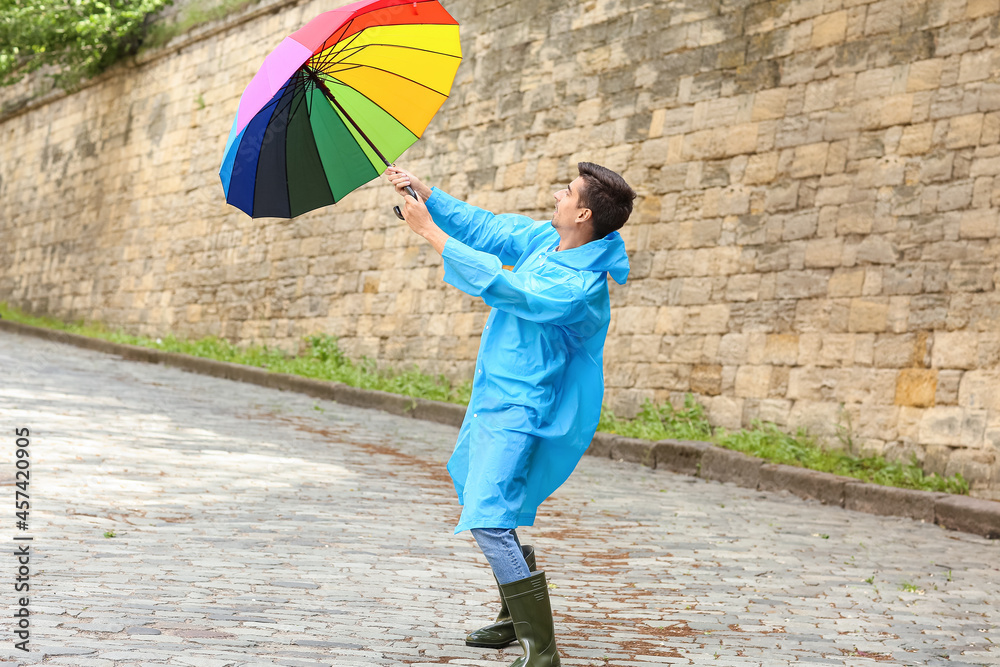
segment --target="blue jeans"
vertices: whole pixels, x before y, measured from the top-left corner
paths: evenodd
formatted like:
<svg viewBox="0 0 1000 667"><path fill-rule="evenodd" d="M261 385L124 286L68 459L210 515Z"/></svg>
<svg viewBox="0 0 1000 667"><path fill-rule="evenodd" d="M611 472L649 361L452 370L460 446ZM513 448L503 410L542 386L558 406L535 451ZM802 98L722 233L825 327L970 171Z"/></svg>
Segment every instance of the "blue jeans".
<svg viewBox="0 0 1000 667"><path fill-rule="evenodd" d="M490 565L497 580L501 584L506 584L529 577L531 573L525 561L515 529L489 528L472 528L471 532Z"/></svg>

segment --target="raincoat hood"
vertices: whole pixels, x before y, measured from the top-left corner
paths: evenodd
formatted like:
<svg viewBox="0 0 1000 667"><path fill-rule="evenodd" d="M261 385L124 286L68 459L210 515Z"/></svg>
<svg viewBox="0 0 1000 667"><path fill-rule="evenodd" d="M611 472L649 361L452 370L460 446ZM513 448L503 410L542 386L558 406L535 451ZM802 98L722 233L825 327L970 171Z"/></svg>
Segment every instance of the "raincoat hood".
<svg viewBox="0 0 1000 667"><path fill-rule="evenodd" d="M599 240L595 240L578 247L550 254L551 261L578 270L598 271L605 272L620 285L625 285L630 269L629 261L623 240L620 233L616 231Z"/></svg>

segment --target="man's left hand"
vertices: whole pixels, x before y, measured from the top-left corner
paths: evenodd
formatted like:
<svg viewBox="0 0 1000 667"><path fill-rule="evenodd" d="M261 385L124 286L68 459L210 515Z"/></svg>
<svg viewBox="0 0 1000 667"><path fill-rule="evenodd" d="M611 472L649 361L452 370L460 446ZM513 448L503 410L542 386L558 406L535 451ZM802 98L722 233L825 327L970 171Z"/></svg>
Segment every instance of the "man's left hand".
<svg viewBox="0 0 1000 667"><path fill-rule="evenodd" d="M439 254L443 253L444 245L449 237L433 220L424 202L407 194L403 196L404 202L402 209L404 218L410 228L429 242Z"/></svg>

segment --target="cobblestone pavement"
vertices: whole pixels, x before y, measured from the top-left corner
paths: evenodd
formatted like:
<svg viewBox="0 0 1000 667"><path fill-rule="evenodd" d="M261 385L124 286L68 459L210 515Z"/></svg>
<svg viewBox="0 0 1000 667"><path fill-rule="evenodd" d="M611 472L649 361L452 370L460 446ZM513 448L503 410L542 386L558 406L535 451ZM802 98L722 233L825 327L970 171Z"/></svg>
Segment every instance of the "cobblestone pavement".
<svg viewBox="0 0 1000 667"><path fill-rule="evenodd" d="M496 613L494 581L469 534L451 534L459 513L444 466L456 429L113 357L0 332L0 420L6 440L2 477L9 515L0 538L14 549L14 427L31 430L30 530L31 541L30 654L15 650L13 628L15 558L6 560L0 657L11 664L204 666L269 665L508 665L520 652L516 646L500 651L465 647L463 636ZM727 665L1000 665L996 602L1000 597L1000 543L898 518L871 516L798 500L586 457L569 482L542 507L536 526L520 533L538 549L540 567L548 572L564 666Z"/></svg>

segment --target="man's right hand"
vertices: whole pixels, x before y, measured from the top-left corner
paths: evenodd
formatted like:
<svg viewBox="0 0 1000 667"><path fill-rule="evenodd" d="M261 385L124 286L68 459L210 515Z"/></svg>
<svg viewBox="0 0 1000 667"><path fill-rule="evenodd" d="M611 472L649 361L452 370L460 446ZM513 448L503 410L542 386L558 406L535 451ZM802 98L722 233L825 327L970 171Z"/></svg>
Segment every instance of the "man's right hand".
<svg viewBox="0 0 1000 667"><path fill-rule="evenodd" d="M426 201L431 195L431 189L411 173L395 166L391 166L387 168L386 173L390 182L395 188L397 193L402 196L406 195L405 189L408 185L415 191L421 201Z"/></svg>

